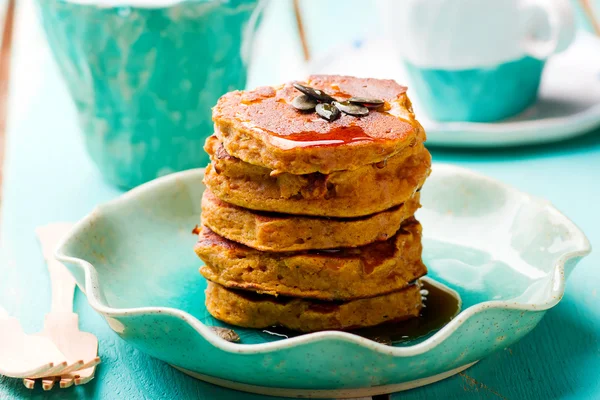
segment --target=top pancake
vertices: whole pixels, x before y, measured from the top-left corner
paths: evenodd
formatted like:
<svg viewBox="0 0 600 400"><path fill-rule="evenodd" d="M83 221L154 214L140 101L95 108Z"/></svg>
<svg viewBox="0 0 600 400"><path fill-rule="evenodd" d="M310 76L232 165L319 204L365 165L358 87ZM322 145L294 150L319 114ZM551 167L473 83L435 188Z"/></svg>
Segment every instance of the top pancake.
<svg viewBox="0 0 600 400"><path fill-rule="evenodd" d="M290 83L277 87L262 87L248 91L233 91L222 96L213 110L213 119L215 123L215 134L219 137L228 153L248 163L269 168L276 172L286 172L297 175L318 172L328 174L334 171L352 170L364 165L377 163L401 152L406 148L425 141L425 132L414 116L411 104L406 94L406 88L391 80L386 80L329 75L316 75L301 83L323 91L341 101L354 97L378 98L386 102L380 109L371 109L368 115L360 117L351 116L343 113L340 118L332 122L320 118L314 111L300 112L291 105L292 99L301 94Z"/></svg>

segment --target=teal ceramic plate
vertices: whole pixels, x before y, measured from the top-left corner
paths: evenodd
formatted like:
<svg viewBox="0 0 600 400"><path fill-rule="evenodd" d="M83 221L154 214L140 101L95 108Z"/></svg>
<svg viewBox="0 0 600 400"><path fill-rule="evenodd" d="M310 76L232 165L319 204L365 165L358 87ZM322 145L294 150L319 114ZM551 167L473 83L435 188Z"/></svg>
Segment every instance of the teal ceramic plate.
<svg viewBox="0 0 600 400"><path fill-rule="evenodd" d="M579 229L549 203L467 170L447 165L436 165L422 192L423 207L417 215L424 227L424 259L430 271L429 276L458 292L463 302L462 312L438 332L419 341L390 346L377 343L349 333L332 331L309 334L282 340L257 330L236 328L243 343L229 343L216 336L207 326L220 324L207 313L204 304L205 283L197 271L201 263L192 250L196 238L190 231L199 221L203 170L192 170L167 176L148 183L95 210L76 226L57 251L58 258L65 263L87 295L90 305L103 316L114 331L125 340L145 352L201 379L237 389L282 396L327 397L362 396L402 390L426 384L450 376L495 351L511 345L533 329L547 310L557 304L563 296L566 279L579 260L590 252L589 242Z"/></svg>

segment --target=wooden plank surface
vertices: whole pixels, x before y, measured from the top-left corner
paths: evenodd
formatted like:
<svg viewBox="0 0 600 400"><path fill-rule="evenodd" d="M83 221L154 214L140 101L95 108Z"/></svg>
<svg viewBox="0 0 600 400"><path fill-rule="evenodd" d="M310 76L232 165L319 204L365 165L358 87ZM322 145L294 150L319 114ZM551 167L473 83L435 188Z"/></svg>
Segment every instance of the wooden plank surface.
<svg viewBox="0 0 600 400"><path fill-rule="evenodd" d="M15 0L9 0L7 7L6 17L4 27L0 27L2 30L2 41L0 47L0 188L2 184L6 130L8 113L8 96L10 72L10 61L12 36L14 21Z"/></svg>

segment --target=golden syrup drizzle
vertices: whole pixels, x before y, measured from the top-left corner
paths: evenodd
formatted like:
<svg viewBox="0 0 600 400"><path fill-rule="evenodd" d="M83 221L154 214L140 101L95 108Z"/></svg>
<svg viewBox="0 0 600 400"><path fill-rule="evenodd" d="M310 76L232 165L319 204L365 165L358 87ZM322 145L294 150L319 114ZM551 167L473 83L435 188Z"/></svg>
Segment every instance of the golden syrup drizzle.
<svg viewBox="0 0 600 400"><path fill-rule="evenodd" d="M281 148L288 149L300 147L310 147L323 146L340 145L358 142L363 142L367 141L372 142L377 140L367 135L363 129L357 125L349 125L347 126L333 126L325 132L309 131L294 133L287 135L278 135L271 132L271 142Z"/></svg>

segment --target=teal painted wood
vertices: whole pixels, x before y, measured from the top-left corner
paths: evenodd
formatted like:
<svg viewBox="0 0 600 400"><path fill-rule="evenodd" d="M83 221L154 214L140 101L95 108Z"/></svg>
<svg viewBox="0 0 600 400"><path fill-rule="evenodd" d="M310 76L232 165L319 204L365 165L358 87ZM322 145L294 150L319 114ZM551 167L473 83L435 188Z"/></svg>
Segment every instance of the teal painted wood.
<svg viewBox="0 0 600 400"><path fill-rule="evenodd" d="M72 3L64 0L38 0L39 12L50 45L79 112L79 121L88 152L106 179L119 187L130 188L157 177L173 172L205 165L209 160L203 149L203 142L212 132L211 108L224 92L245 88L249 53L257 19L255 13L259 0L236 0L227 2L198 0L184 1L172 7L162 8L146 8L124 7L106 8Z"/></svg>
<svg viewBox="0 0 600 400"><path fill-rule="evenodd" d="M29 25L25 33L18 36L14 68L8 142L3 184L0 266L0 304L22 320L26 331L31 332L41 329L43 313L49 311L50 297L47 273L33 231L36 226L60 220L76 221L99 203L116 197L120 192L105 184L86 154L76 123L76 115L65 88L57 79L57 73L53 66L42 67L33 74L27 68L35 25ZM565 298L559 305L547 313L537 328L517 344L498 352L461 374L439 383L393 396L394 400L441 399L600 399L600 304L600 253L596 250L580 264L570 277ZM455 163L487 174L535 195L549 199L579 225L596 247L600 241L600 211L597 204L600 191L600 130L565 143L515 149L466 151L434 149L434 161ZM81 293L76 294L75 308L81 319L81 328L95 333L100 338L100 354L104 361L98 368L96 379L86 386L48 393L37 390L30 392L17 381L0 378L0 399L147 399L269 399L265 397L242 394L199 382L134 349L116 336L99 316L92 311ZM26 83L39 77L35 94L27 97Z"/></svg>

